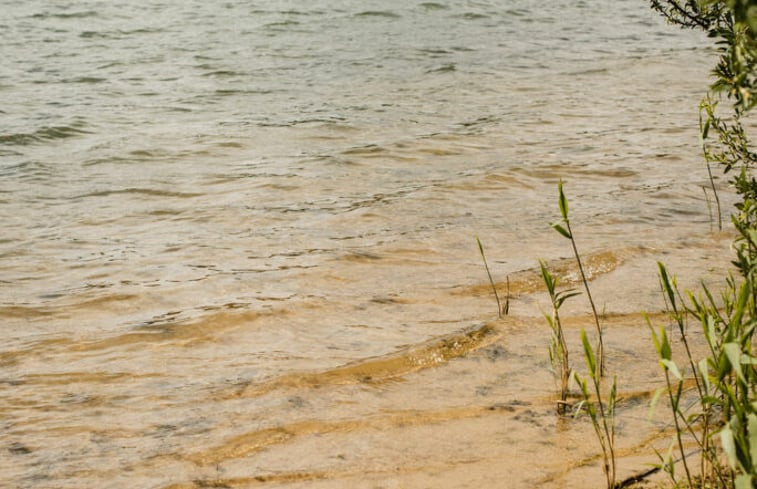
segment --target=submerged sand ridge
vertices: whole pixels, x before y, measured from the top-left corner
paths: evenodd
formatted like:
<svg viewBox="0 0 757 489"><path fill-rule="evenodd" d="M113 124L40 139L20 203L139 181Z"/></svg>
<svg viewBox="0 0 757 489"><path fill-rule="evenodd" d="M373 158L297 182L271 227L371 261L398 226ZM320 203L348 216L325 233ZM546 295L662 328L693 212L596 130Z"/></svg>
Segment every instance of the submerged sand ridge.
<svg viewBox="0 0 757 489"><path fill-rule="evenodd" d="M256 487L262 484L275 487L361 487L398 485L408 487L495 487L505 479L510 487L573 487L601 485L602 475L592 430L587 418L559 418L555 413L554 384L542 361L522 352L541 349L534 343L545 336L527 332L528 323L505 319L496 326L503 332L495 342L436 368L387 385L355 386L341 393L327 421L308 419L231 436L206 450L180 456L187 471L196 475L197 479L165 487ZM618 448L620 473L623 478L645 470L654 459L653 449L666 445L671 428L662 412L653 420L647 419L649 401L662 379L646 334L639 335L639 319L625 316L608 319L608 345L613 353L608 368L622 367L619 377L621 388L618 418ZM297 393L300 412L315 408L311 399L329 396L332 392ZM366 412L368 399L381 397L375 412ZM250 467L268 463L273 468L250 474ZM365 412L365 416L340 418L338 412ZM415 408L399 411L389 406L411 406ZM533 363L533 368L512 365ZM333 384L320 389L336 390Z"/></svg>
<svg viewBox="0 0 757 489"><path fill-rule="evenodd" d="M66 488L108 480L117 485L138 480L143 486L167 488L246 487L497 487L569 487L601 486L603 480L592 429L587 417L563 418L556 416L556 388L547 357L548 328L538 312L546 294L533 278L534 269L512 273L512 314L384 354L321 369L258 376L244 364L244 356L229 361L229 371L249 372L247 379L222 378L215 382L200 370L178 371L120 367L119 371L59 371L6 378L0 410L12 428L11 458L18 464L4 476L44 461L61 444L77 443L85 450L65 461L55 476ZM618 436L619 477L630 476L655 461L652 448L665 448L671 426L662 405L650 421L648 402L662 380L647 327L638 312L613 312L627 308L622 293L607 297L608 293L639 286L632 282L639 260L654 263L655 250L637 249L587 255L595 296L607 301L602 323L606 333L607 369L619 376ZM275 312L260 317L228 310L215 317L234 327L198 326L197 321L178 322L161 332L151 352L218 348L262 326L256 322L281 320ZM22 365L68 358L108 355L117 364L134 353L135 337L128 333L123 340L102 341L79 349L63 342L33 346L16 360ZM483 283L466 289L449 288L408 298L410 303L472 300L483 309L494 302ZM583 371L578 338L579 328L594 328L586 305L579 296L564 317L573 364ZM725 259L718 268L712 258L729 237L724 236L689 252L707 259L711 278L728 267ZM548 263L570 288L575 286L570 258ZM101 455L119 454L105 464L87 466L92 449ZM656 326L668 323L659 306L646 308ZM685 257L670 264L697 268ZM701 345L701 336L693 325L691 336ZM138 393L148 388L157 392L153 398ZM313 309L321 314L329 305L321 304ZM682 278L683 285L697 285Z"/></svg>

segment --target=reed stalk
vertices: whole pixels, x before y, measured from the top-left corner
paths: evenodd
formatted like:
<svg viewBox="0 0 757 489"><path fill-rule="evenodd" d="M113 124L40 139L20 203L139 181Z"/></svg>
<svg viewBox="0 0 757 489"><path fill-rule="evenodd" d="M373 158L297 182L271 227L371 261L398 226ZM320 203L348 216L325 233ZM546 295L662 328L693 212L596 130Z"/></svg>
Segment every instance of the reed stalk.
<svg viewBox="0 0 757 489"><path fill-rule="evenodd" d="M570 240L572 248L580 274L592 311L597 334L597 341L596 354L599 371L599 375L603 376L605 372L605 364L604 349L602 329L600 325L599 317L591 292L574 236L570 222L568 208L568 201L565 196L563 189L563 183L561 178L558 184L559 201L558 199L559 209L562 217L562 221L558 223L552 223L551 226L560 234L564 237Z"/></svg>
<svg viewBox="0 0 757 489"><path fill-rule="evenodd" d="M483 246L478 236L477 235L476 239L478 246L484 265L488 278L496 300L497 306L497 312L499 320L503 317L503 311L505 315L509 313L509 276L508 279L508 291L506 304L504 308L502 307L500 299L493 279L487 262Z"/></svg>

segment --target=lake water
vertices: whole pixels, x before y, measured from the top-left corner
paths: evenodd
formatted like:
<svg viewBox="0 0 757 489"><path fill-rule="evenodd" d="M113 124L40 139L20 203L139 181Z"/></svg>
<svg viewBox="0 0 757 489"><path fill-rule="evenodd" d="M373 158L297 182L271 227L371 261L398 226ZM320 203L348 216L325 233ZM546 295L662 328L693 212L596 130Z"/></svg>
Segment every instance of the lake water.
<svg viewBox="0 0 757 489"><path fill-rule="evenodd" d="M0 486L27 488L136 487L500 487L504 476L516 487L577 487L602 478L599 466L587 467L595 443L585 422L567 428L553 416L554 388L546 353L545 296L534 270L540 257L560 268L572 250L547 224L557 219L556 183L563 178L579 246L588 260L597 302L608 316L609 366L624 373L628 392L654 390L655 361L629 369L630 363L653 353L639 310L660 310L655 260L662 259L692 285L700 275L718 277L728 261L729 233L713 233L704 191L708 175L698 150L697 107L715 59L702 36L666 25L643 1L489 0L452 2L316 0L310 2L86 1L0 1L0 346ZM629 403L627 427L629 471L655 427L643 424L645 407ZM502 296L511 281L511 316L499 321L475 240L479 235ZM584 298L567 305L576 348L578 326L591 327ZM725 208L732 201L720 181Z"/></svg>

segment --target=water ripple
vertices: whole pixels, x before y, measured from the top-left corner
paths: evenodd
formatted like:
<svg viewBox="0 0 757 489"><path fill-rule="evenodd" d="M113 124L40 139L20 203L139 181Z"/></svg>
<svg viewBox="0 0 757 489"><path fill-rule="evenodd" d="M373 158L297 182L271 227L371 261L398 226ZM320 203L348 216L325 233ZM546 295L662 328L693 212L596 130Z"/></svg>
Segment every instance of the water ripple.
<svg viewBox="0 0 757 489"><path fill-rule="evenodd" d="M84 124L77 124L73 125L45 126L29 133L0 134L0 145L17 146L24 146L48 142L61 139L65 139L91 133L90 131L83 129Z"/></svg>

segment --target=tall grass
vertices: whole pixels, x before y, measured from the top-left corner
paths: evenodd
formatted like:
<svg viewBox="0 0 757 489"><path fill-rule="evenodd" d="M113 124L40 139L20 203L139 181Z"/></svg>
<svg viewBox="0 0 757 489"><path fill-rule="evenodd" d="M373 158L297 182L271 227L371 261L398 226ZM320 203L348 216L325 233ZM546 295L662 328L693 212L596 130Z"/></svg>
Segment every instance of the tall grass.
<svg viewBox="0 0 757 489"><path fill-rule="evenodd" d="M569 353L560 318L559 311L565 301L580 293L573 289L557 291L558 278L552 275L544 261L540 259L540 267L543 279L550 297L552 309L550 314L544 314L551 331L551 339L549 349L549 358L555 374L559 376L560 386L560 399L557 404L558 414L566 414L568 405L569 383L572 370L570 366Z"/></svg>
<svg viewBox="0 0 757 489"><path fill-rule="evenodd" d="M605 370L604 347L602 331L599 320L599 317L591 292L580 255L578 251L569 217L569 212L568 201L564 194L562 178L558 184L558 205L562 219L560 222L550 224L557 232L570 241L580 274L592 311L597 333L597 340L596 355L599 374L600 376L604 375Z"/></svg>
<svg viewBox="0 0 757 489"><path fill-rule="evenodd" d="M700 104L700 132L709 181L717 209L718 229L722 227L721 209L711 164L716 163L731 177L730 181L740 198L731 219L736 232L734 265L735 273L729 274L719 294L714 294L704 283L700 294L679 290L675 279L662 264L658 264L661 291L672 329L669 335L663 324L656 327L647 319L665 383L653 396L652 407L663 397L667 399L675 430L669 450L663 455L658 453L660 464L677 487L717 489L757 489L757 359L753 337L757 328L757 179L753 175L757 160L742 120L757 103L757 1L750 0L651 0L652 7L673 23L687 27L703 29L719 43L719 61L713 72L715 79L712 91ZM581 339L591 382L574 375L583 395L583 403L591 419L602 451L604 472L608 489L626 485L616 483L615 448L616 384L614 380L608 398L603 398L602 379L605 368L605 354L602 330L571 225L566 198L561 180L558 186L561 221L550 225L562 236L569 239L592 310L597 334L597 348L592 347L583 329ZM576 291L557 291L558 282L543 262L539 262L552 306L552 313L546 317L551 329L550 356L555 371L560 373L561 398L557 411L564 414L567 403L570 369L567 344L559 315L560 306ZM699 324L707 352L696 358L690 343L690 326ZM716 110L721 92L733 101L729 117L722 117ZM676 473L675 451L683 469L683 475ZM712 221L712 207L706 191L705 196ZM698 453L693 457L689 448L693 445ZM670 340L676 334L680 342ZM487 266L490 282L496 291ZM679 342L681 351L674 351Z"/></svg>
<svg viewBox="0 0 757 489"><path fill-rule="evenodd" d="M687 367L680 367L673 359L673 349L663 326L656 333L652 327L652 336L666 380L666 385L661 391L668 398L676 430L673 443L678 449L684 470L686 487L747 489L757 486L757 372L752 340L757 322L755 314L754 287L750 280L738 281L730 275L718 303L705 284L699 297L687 291L685 299L661 263L660 276L669 304L669 317L677 327L684 350L682 354ZM690 316L700 324L709 352L700 359L695 359L690 350L686 332L686 314ZM684 447L684 437L698 447L699 466L693 466ZM670 459L668 455L660 461L674 483L680 483ZM693 379L696 387L693 392L686 393L684 386L685 375ZM682 401L687 393L696 401L685 409Z"/></svg>
<svg viewBox="0 0 757 489"><path fill-rule="evenodd" d="M581 339L589 377L592 383L593 393L589 389L586 379L582 379L578 374L573 374L581 390L584 400L582 404L589 415L602 451L603 469L605 476L607 489L614 489L616 485L615 425L615 411L617 396L617 379L613 377L613 382L607 399L603 396L602 387L602 377L599 372L599 366L584 329L581 329ZM596 402L591 398L596 396Z"/></svg>
<svg viewBox="0 0 757 489"><path fill-rule="evenodd" d="M654 396L653 405L665 393L672 413L675 432L670 450L664 455L659 454L660 466L676 485L683 483L686 487L747 489L757 487L757 366L752 340L757 324L757 294L752 277L757 277L757 233L733 219L741 233L735 264L742 274L742 281L730 276L718 301L704 284L701 296L679 291L675 278L662 263L658 263L659 280L668 315L682 346L685 366L676 363L671 342L663 325L657 331L645 315L665 378L665 385ZM616 383L614 378L608 397L603 397L603 343L596 310L590 297L598 334L596 354L582 328L581 339L592 389L587 380L573 373L583 396L582 405L590 416L602 452L603 468L608 489L616 488L615 435ZM560 373L560 401L557 412L564 413L567 405L568 389L567 377L571 375L567 345L559 313L560 308L567 299L579 293L572 290L557 291L558 279L551 274L544 262L540 261L542 277L550 297L553 312L546 317L552 333L549 351L554 371ZM551 226L571 241L587 296L590 292L570 225L567 200L560 181L558 187L561 222ZM704 358L695 358L689 340L689 321L691 317L701 325L709 352ZM673 452L677 448L685 479L676 474ZM699 452L696 465L685 447L694 442ZM687 375L696 387L686 390ZM687 398L695 398L694 404L683 403Z"/></svg>

